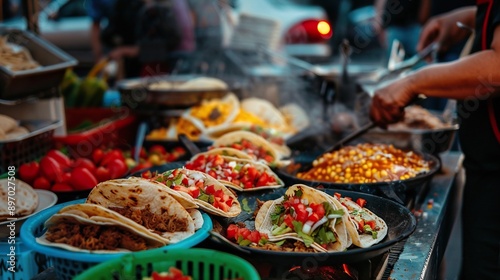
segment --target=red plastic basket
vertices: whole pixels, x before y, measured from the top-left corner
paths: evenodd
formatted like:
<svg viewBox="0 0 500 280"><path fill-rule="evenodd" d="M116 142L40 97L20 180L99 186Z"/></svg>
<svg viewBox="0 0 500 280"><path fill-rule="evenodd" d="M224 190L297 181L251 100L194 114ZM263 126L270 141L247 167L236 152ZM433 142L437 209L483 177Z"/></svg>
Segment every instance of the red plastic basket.
<svg viewBox="0 0 500 280"><path fill-rule="evenodd" d="M66 126L69 133L65 136L55 136L54 141L56 148L66 147L70 155L75 158L84 157L89 157L95 148L101 147L112 148L130 148L134 143L137 130L137 119L128 109L124 108L72 108L66 110ZM94 124L90 127L81 130L74 129L84 121L88 121Z"/></svg>

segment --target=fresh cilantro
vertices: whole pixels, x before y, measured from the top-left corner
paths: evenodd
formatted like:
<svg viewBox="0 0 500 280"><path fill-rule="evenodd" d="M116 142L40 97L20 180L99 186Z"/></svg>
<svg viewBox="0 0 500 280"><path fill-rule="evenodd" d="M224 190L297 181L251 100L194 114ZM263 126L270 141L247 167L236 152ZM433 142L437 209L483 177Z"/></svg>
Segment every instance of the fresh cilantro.
<svg viewBox="0 0 500 280"><path fill-rule="evenodd" d="M272 230L271 228L271 233L276 236L277 235L281 235L292 231L292 229L288 227L284 222L283 224L279 226L273 225Z"/></svg>
<svg viewBox="0 0 500 280"><path fill-rule="evenodd" d="M207 194L201 191L200 190L200 194L197 198L197 199L207 202L207 203L212 204L214 203L214 196L212 195Z"/></svg>
<svg viewBox="0 0 500 280"><path fill-rule="evenodd" d="M299 198L301 198L303 194L302 188L299 187L295 192L295 196Z"/></svg>
<svg viewBox="0 0 500 280"><path fill-rule="evenodd" d="M275 245L280 247L285 243L286 239L284 239L280 241L274 243Z"/></svg>
<svg viewBox="0 0 500 280"><path fill-rule="evenodd" d="M258 245L262 245L261 246L266 244L268 241L265 237L261 237L261 238L258 243Z"/></svg>
<svg viewBox="0 0 500 280"><path fill-rule="evenodd" d="M237 243L241 246L247 246L251 244L252 242L250 240L244 239L240 242Z"/></svg>
<svg viewBox="0 0 500 280"><path fill-rule="evenodd" d="M364 225L363 229L365 233L371 234L373 239L377 239L378 233L377 231L372 230L372 228L368 225Z"/></svg>
<svg viewBox="0 0 500 280"><path fill-rule="evenodd" d="M282 213L284 213L285 210L283 205L279 204L275 206L273 213L271 213L271 219L274 225L275 224L279 224L276 222L278 222Z"/></svg>
<svg viewBox="0 0 500 280"><path fill-rule="evenodd" d="M312 236L306 234L302 232L303 225L302 223L297 221L293 221L294 230L299 236L303 241L306 247L310 247L311 244L314 243L314 240Z"/></svg>
<svg viewBox="0 0 500 280"><path fill-rule="evenodd" d="M316 232L315 230L315 237L314 239L317 243L322 244L330 244L336 242L336 239L334 233L325 226L321 226Z"/></svg>

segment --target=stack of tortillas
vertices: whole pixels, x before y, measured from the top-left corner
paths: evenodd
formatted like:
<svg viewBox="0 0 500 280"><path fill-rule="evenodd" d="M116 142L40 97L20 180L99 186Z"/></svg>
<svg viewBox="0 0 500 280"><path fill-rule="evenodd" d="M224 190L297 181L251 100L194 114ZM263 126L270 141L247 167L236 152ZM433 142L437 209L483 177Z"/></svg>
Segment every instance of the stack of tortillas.
<svg viewBox="0 0 500 280"><path fill-rule="evenodd" d="M19 126L17 121L14 119L8 116L1 114L0 115L0 140L5 140L14 139L21 136L29 133L29 130L22 126Z"/></svg>
<svg viewBox="0 0 500 280"><path fill-rule="evenodd" d="M38 206L39 200L37 192L28 184L20 180L10 181L10 185L8 179L0 179L0 204L4 206L0 208L0 221L8 220L6 218L21 217L26 216L31 214L35 211ZM14 210L12 214L9 208L9 201L13 201L16 206L12 207Z"/></svg>

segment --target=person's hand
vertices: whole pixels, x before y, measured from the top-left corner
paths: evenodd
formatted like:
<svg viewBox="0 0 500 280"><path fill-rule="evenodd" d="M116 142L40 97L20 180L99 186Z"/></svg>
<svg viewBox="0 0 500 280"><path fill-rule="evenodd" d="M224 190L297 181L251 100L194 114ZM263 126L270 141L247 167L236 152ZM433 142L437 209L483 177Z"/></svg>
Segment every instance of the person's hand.
<svg viewBox="0 0 500 280"><path fill-rule="evenodd" d="M373 122L380 127L385 128L389 124L400 121L404 116L404 108L408 105L415 99L417 95L411 87L411 78L405 77L389 85L377 90L373 96L370 108L370 117Z"/></svg>
<svg viewBox="0 0 500 280"><path fill-rule="evenodd" d="M462 29L457 26L457 22L460 21L468 23L475 17L475 8L462 8L431 18L425 25L422 30L417 47L417 51L420 51L429 45L434 42L438 42L440 47L438 51L442 53L450 49L450 47L464 38L468 35L467 31Z"/></svg>

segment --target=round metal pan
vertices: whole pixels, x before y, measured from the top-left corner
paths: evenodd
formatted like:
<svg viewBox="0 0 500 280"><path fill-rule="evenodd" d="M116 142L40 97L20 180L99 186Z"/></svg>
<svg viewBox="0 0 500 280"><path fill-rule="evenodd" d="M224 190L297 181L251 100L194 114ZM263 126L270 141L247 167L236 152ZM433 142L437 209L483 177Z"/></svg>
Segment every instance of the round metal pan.
<svg viewBox="0 0 500 280"><path fill-rule="evenodd" d="M352 263L367 260L383 254L389 250L395 244L405 239L412 234L416 227L416 219L409 209L400 204L384 198L364 193L342 190L324 189L322 190L331 195L336 192L354 199L362 198L367 201L366 207L385 221L388 227L388 232L386 237L380 242L368 248L351 247L345 251L339 252L316 253L296 252L289 252L273 251L249 247L239 246L242 250L235 248L236 243L230 245L217 239L211 238L214 242L225 244L228 251L249 258L278 265L306 265L315 262L319 265L323 264L342 263ZM242 205L247 205L252 211L256 209L257 205L257 199L264 201L277 199L283 195L287 188L285 188L249 193L243 193L238 195L238 199ZM222 218L217 220L222 227L220 234L224 235L225 231L230 224L242 222L249 228L254 230L254 222L252 213L243 212L235 218Z"/></svg>
<svg viewBox="0 0 500 280"><path fill-rule="evenodd" d="M367 183L362 184L356 183L337 183L318 181L313 181L297 178L296 175L298 172L305 171L305 167L310 168L312 160L308 162L297 163L293 163L275 170L279 177L288 185L300 183L313 187L317 187L321 186L328 189L351 190L381 196L392 200L401 204L404 204L408 194L413 191L415 191L429 183L436 172L440 170L440 162L438 158L429 154L423 154L424 160L428 161L430 165L430 171L428 172L406 180L393 181L389 182Z"/></svg>

